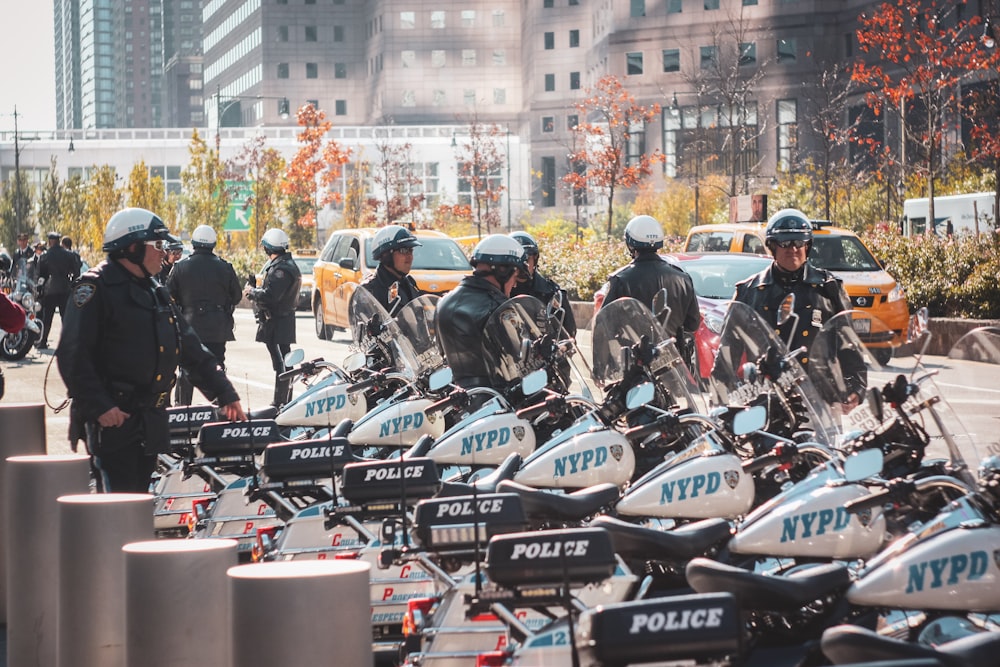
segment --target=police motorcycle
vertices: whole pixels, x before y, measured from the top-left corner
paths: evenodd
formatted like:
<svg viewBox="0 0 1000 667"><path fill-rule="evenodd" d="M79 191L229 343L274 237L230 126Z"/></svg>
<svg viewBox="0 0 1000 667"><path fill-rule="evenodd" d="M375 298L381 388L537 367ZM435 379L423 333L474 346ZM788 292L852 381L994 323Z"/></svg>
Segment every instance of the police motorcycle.
<svg viewBox="0 0 1000 667"><path fill-rule="evenodd" d="M22 265L13 278L5 278L5 288L11 300L24 308L26 314L25 325L16 333L9 333L0 329L0 357L9 361L17 361L22 359L27 355L31 348L41 337L43 326L41 315L41 305L38 299L38 288L29 278L28 273L24 265L24 260L20 260Z"/></svg>

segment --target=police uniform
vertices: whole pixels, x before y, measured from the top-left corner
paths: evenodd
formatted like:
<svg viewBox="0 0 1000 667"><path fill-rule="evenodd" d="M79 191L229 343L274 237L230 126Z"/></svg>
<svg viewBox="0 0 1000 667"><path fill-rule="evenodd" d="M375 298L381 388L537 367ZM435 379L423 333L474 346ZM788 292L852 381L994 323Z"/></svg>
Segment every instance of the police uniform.
<svg viewBox="0 0 1000 667"><path fill-rule="evenodd" d="M494 386L498 380L492 377L484 356L483 343L483 331L492 314L509 299L504 292L486 278L474 274L463 278L460 284L442 298L435 309L435 324L441 349L453 374L455 384L463 387Z"/></svg>
<svg viewBox="0 0 1000 667"><path fill-rule="evenodd" d="M553 281L543 276L537 270L524 282L516 282L511 292L511 297L526 295L534 296L547 306L558 292L562 294L562 306L565 314L562 325L569 337L576 337L577 327L570 302L566 291L562 289Z"/></svg>
<svg viewBox="0 0 1000 667"><path fill-rule="evenodd" d="M301 273L290 253L285 252L270 259L263 268L264 276L261 287L250 290L247 296L254 303L254 311L258 324L258 328L255 340L265 344L270 355L276 378L274 405L287 401L287 385L281 386L277 375L284 371L284 357L290 350L290 344L296 342L296 330L295 315L301 283Z"/></svg>
<svg viewBox="0 0 1000 667"><path fill-rule="evenodd" d="M185 318L191 325L203 343L216 357L221 365L225 368L226 342L235 340L233 312L242 298L242 288L235 271L230 263L214 254L211 248L195 248L192 255L176 262L167 279L166 286ZM178 381L178 404L190 404L192 397L191 386L183 372Z"/></svg>
<svg viewBox="0 0 1000 667"><path fill-rule="evenodd" d="M410 275L398 276L392 273L384 264L380 263L376 271L364 279L360 285L370 292L386 310L394 314L405 305L423 294L416 284L415 280Z"/></svg>
<svg viewBox="0 0 1000 667"><path fill-rule="evenodd" d="M42 338L38 344L40 348L46 347L48 335L57 309L62 320L64 316L65 306L70 290L72 282L79 277L80 263L79 256L56 243L48 248L38 261L39 278L44 279L43 295L41 301L43 308L43 325Z"/></svg>
<svg viewBox="0 0 1000 667"><path fill-rule="evenodd" d="M604 303L609 303L620 297L632 297L651 308L654 298L661 288L667 290L667 304L671 309L665 327L667 334L673 336L683 358L687 358L684 348L684 333L697 331L701 318L696 295L690 275L661 257L655 252L642 252L637 254L631 263L613 273L609 278L609 287Z"/></svg>
<svg viewBox="0 0 1000 667"><path fill-rule="evenodd" d="M177 313L166 290L149 279L135 277L116 261L105 261L82 275L70 294L57 353L58 367L78 416L86 423L88 447L101 491L147 492L156 454L169 448L166 404L178 364L185 369L192 381L210 400L218 399L220 406L236 402L240 399L214 356L203 346L191 326ZM99 427L97 418L116 406L130 415L121 427Z"/></svg>

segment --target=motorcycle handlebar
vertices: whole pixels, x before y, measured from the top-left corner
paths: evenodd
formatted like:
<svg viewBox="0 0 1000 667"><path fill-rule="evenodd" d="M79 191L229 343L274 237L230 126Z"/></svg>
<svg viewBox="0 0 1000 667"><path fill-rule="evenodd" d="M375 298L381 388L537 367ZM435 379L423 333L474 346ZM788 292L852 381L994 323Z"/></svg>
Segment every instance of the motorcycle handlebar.
<svg viewBox="0 0 1000 667"><path fill-rule="evenodd" d="M770 466L790 461L794 456L798 455L799 449L797 445L792 443L782 443L773 448L771 452L747 461L743 463L743 471L749 473L755 473Z"/></svg>
<svg viewBox="0 0 1000 667"><path fill-rule="evenodd" d="M428 415L437 413L458 405L465 401L467 397L467 392L462 389L456 389L443 398L433 403L424 409L424 413Z"/></svg>
<svg viewBox="0 0 1000 667"><path fill-rule="evenodd" d="M677 428L682 420L672 413L666 413L656 418L653 422L630 428L624 432L625 437L631 441L640 440L656 432L660 432Z"/></svg>

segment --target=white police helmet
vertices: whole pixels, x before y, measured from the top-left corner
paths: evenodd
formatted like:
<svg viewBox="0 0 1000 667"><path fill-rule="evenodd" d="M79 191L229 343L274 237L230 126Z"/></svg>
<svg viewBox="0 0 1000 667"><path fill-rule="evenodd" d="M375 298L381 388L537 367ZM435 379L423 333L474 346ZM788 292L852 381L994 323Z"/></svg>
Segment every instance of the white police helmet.
<svg viewBox="0 0 1000 667"><path fill-rule="evenodd" d="M273 228L266 231L262 237L261 244L265 251L270 254L281 254L288 250L290 241L288 235L282 230L278 228Z"/></svg>
<svg viewBox="0 0 1000 667"><path fill-rule="evenodd" d="M126 208L115 213L109 220L106 226L102 248L104 252L109 253L126 250L132 243L149 241L162 240L168 244L179 241L169 233L168 229L159 216L148 210L140 208Z"/></svg>
<svg viewBox="0 0 1000 667"><path fill-rule="evenodd" d="M638 215L629 221L625 229L625 240L627 248L637 250L658 250L664 246L664 233L661 225L656 219L648 215Z"/></svg>
<svg viewBox="0 0 1000 667"><path fill-rule="evenodd" d="M207 225L200 225L193 231L191 239L193 248L202 248L213 249L217 242L217 235L214 229Z"/></svg>
<svg viewBox="0 0 1000 667"><path fill-rule="evenodd" d="M518 268L526 268L524 248L518 241L506 235L500 234L494 234L484 238L475 246L469 263L474 267L481 262L495 266L512 266Z"/></svg>

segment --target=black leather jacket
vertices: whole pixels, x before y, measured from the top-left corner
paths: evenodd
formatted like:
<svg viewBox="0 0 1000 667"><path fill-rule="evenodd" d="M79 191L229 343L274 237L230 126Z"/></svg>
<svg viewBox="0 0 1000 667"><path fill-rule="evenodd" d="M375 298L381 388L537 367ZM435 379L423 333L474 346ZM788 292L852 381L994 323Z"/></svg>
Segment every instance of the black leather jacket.
<svg viewBox="0 0 1000 667"><path fill-rule="evenodd" d="M75 285L69 297L56 353L59 371L74 402L74 408L86 421L95 421L100 415L116 406L127 412L139 410L165 410L167 396L174 383L177 366L183 367L194 385L208 397L224 405L240 399L214 356L204 347L189 324L177 314L165 289L154 285L151 280L136 278L116 261L108 260L87 271ZM165 446L168 433L146 435L161 440L160 447L152 446L154 452Z"/></svg>
<svg viewBox="0 0 1000 667"><path fill-rule="evenodd" d="M633 297L651 309L654 296L664 287L668 293L667 305L672 308L665 327L667 334L674 337L680 347L683 343L683 333L696 331L700 323L700 313L692 279L686 272L670 263L653 251L637 255L630 264L618 270L609 277L609 287L604 303L608 303L620 297Z"/></svg>
<svg viewBox="0 0 1000 667"><path fill-rule="evenodd" d="M288 344L296 342L295 331L295 315L301 283L301 273L290 253L285 252L271 259L263 268L264 277L261 286L250 291L248 297L254 304L254 311L258 321L256 341L265 343Z"/></svg>
<svg viewBox="0 0 1000 667"><path fill-rule="evenodd" d="M242 296L241 285L232 265L206 248L196 248L190 256L176 262L167 279L166 285L182 313L204 342L219 343L235 340L233 313Z"/></svg>
<svg viewBox="0 0 1000 667"><path fill-rule="evenodd" d="M79 256L57 244L48 248L38 261L38 276L45 279L44 288L44 294L49 297L57 297L63 300L69 293L72 282L79 277L80 265L80 260Z"/></svg>
<svg viewBox="0 0 1000 667"><path fill-rule="evenodd" d="M800 275L781 272L774 264L736 285L734 300L745 303L757 311L770 325L774 326L780 338L787 343L791 334L790 350L805 346L807 353L798 359L806 366L809 362L809 351L824 323L839 313L852 307L841 280L828 271L814 266L807 261ZM849 388L848 393L855 392L862 394L866 385L866 372L863 359L852 351L846 351L837 355ZM794 312L799 318L790 318L779 327L777 323L780 306L788 294L795 294ZM837 402L844 400L847 396L834 396L820 385L821 392L828 401Z"/></svg>
<svg viewBox="0 0 1000 667"><path fill-rule="evenodd" d="M363 280L360 286L369 291L385 309L394 315L401 308L411 301L424 294L417 286L415 280L409 275L398 277L380 263L376 271ZM398 285L396 290L398 303L394 303L394 301L390 296L391 289L394 284Z"/></svg>
<svg viewBox="0 0 1000 667"><path fill-rule="evenodd" d="M568 295L565 290L561 289L555 282L543 276L536 270L527 282L516 282L511 292L511 297L526 295L534 296L547 306L558 291L562 296L562 307L565 313L562 326L570 337L576 337L577 327Z"/></svg>
<svg viewBox="0 0 1000 667"><path fill-rule="evenodd" d="M495 384L485 360L482 339L482 333L490 317L497 308L507 301L507 297L502 290L484 278L473 274L462 279L460 284L440 300L435 310L435 322L439 343L446 360L452 371L455 383L462 387L491 386Z"/></svg>

